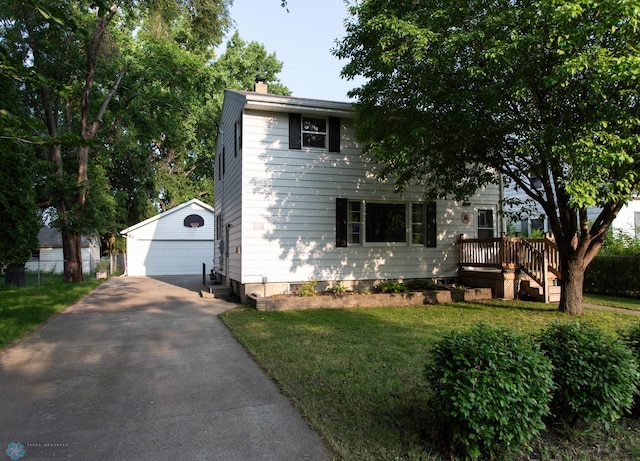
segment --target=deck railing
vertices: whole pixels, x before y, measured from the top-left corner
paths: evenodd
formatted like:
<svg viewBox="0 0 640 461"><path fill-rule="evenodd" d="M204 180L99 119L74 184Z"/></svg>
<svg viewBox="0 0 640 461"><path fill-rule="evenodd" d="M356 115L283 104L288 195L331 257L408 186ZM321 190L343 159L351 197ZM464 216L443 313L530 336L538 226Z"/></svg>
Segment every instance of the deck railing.
<svg viewBox="0 0 640 461"><path fill-rule="evenodd" d="M465 239L462 234L458 242L459 250L459 258L458 263L459 267L473 267L507 269L521 269L540 285L546 293L549 282L548 272L553 274L557 279L561 279L558 248L554 241L548 237L537 239L526 239L519 237L511 237L504 235L500 238L488 239Z"/></svg>

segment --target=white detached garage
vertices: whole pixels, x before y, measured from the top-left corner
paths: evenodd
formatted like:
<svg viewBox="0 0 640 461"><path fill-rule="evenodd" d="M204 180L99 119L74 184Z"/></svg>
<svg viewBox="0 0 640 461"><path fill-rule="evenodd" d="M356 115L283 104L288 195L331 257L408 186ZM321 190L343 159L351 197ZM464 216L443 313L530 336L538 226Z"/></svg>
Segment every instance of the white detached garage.
<svg viewBox="0 0 640 461"><path fill-rule="evenodd" d="M202 264L204 263L208 272L212 267L214 256L214 208L197 199L193 199L121 231L126 238L127 256L127 275L134 276L189 275L202 273Z"/></svg>

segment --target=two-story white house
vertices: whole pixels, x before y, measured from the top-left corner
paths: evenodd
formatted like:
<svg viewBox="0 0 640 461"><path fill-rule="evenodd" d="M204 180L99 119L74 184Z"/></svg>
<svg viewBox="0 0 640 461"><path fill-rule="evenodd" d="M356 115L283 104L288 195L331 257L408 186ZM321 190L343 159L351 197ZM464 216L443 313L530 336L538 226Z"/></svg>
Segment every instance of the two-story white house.
<svg viewBox="0 0 640 461"><path fill-rule="evenodd" d="M448 200L426 202L420 188L410 188L401 194L394 191L394 183L378 181L375 174L376 168L363 157L354 133L353 110L350 103L271 95L263 85L256 85L257 92L225 91L216 156L214 192L216 251L214 267L219 281L231 287L244 300L249 293L266 296L288 292L306 280L317 280L319 290L338 283L357 289L369 288L377 281L386 280L431 279L453 281L457 272L458 249L455 244L459 236L488 238L500 234L498 213L500 187L489 186L465 203Z"/></svg>

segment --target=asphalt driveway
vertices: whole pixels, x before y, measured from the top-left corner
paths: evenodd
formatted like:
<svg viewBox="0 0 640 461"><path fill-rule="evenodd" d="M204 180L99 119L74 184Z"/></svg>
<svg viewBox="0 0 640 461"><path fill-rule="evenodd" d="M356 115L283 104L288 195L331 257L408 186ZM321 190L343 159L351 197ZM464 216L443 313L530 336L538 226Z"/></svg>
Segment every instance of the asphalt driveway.
<svg viewBox="0 0 640 461"><path fill-rule="evenodd" d="M217 316L234 305L220 300L200 298L198 277L171 277L162 279L142 278L112 278L63 313L54 317L26 338L0 352L0 459L12 459L4 456L14 452L14 459L143 460L278 460L328 460L333 458L317 434L310 429L275 385L230 334Z"/></svg>

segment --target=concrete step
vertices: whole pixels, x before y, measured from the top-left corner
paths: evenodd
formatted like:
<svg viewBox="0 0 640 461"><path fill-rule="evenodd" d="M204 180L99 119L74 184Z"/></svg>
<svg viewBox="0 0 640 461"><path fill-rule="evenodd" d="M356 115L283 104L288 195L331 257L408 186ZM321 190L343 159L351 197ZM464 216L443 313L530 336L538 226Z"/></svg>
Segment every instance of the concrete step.
<svg viewBox="0 0 640 461"><path fill-rule="evenodd" d="M236 296L231 288L225 285L214 285L209 287L205 290L201 290L200 293L201 297L206 298L217 298L227 300L235 299Z"/></svg>

